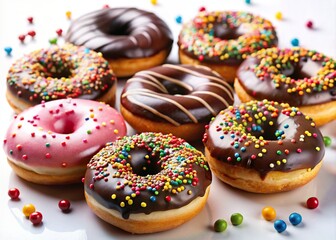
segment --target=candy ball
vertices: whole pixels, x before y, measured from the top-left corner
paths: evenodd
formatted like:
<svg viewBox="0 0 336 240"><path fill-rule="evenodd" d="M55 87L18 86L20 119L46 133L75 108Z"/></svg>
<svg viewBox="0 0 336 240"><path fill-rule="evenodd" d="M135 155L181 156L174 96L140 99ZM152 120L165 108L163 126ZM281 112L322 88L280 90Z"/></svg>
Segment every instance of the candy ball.
<svg viewBox="0 0 336 240"><path fill-rule="evenodd" d="M331 145L332 141L330 137L328 136L324 136L323 138L325 146L328 147Z"/></svg>
<svg viewBox="0 0 336 240"><path fill-rule="evenodd" d="M34 19L32 18L34 17L29 16L28 18L27 16L27 21L31 24L32 24Z"/></svg>
<svg viewBox="0 0 336 240"><path fill-rule="evenodd" d="M32 204L27 204L23 206L22 211L25 216L28 217L36 210L34 205Z"/></svg>
<svg viewBox="0 0 336 240"><path fill-rule="evenodd" d="M289 216L289 220L291 223L291 224L295 226L301 223L302 219L302 216L299 214L295 212L293 214L292 212Z"/></svg>
<svg viewBox="0 0 336 240"><path fill-rule="evenodd" d="M8 56L10 56L12 51L12 48L10 47L5 47L4 50Z"/></svg>
<svg viewBox="0 0 336 240"><path fill-rule="evenodd" d="M37 225L41 223L43 218L42 214L39 212L34 212L30 214L29 219L34 225Z"/></svg>
<svg viewBox="0 0 336 240"><path fill-rule="evenodd" d="M181 24L182 22L182 17L181 16L177 16L175 19L178 24Z"/></svg>
<svg viewBox="0 0 336 240"><path fill-rule="evenodd" d="M308 200L307 198L306 205L309 209L314 209L318 207L319 203L318 199L315 197L310 197Z"/></svg>
<svg viewBox="0 0 336 240"><path fill-rule="evenodd" d="M18 199L20 194L20 191L16 188L12 188L8 190L8 194L11 199L14 200Z"/></svg>
<svg viewBox="0 0 336 240"><path fill-rule="evenodd" d="M18 39L23 43L25 39L25 35L23 34L22 34L18 36Z"/></svg>
<svg viewBox="0 0 336 240"><path fill-rule="evenodd" d="M313 29L313 22L309 20L308 22L307 20L306 26L311 29L312 27Z"/></svg>
<svg viewBox="0 0 336 240"><path fill-rule="evenodd" d="M286 230L287 226L287 224L282 220L276 220L274 223L274 227L276 231L280 233Z"/></svg>
<svg viewBox="0 0 336 240"><path fill-rule="evenodd" d="M70 205L71 205L69 200L67 200L63 199L65 200L60 200L58 204L58 206L61 210L65 212L69 210L70 209Z"/></svg>
<svg viewBox="0 0 336 240"><path fill-rule="evenodd" d="M214 224L214 230L217 232L222 232L226 230L227 228L227 222L223 219L218 219Z"/></svg>
<svg viewBox="0 0 336 240"><path fill-rule="evenodd" d="M233 213L235 214L232 214L230 219L232 224L235 226L236 226L240 225L243 221L243 217L242 214L238 213Z"/></svg>
<svg viewBox="0 0 336 240"><path fill-rule="evenodd" d="M51 38L50 40L49 38L49 43L52 44L57 44L57 38Z"/></svg>
<svg viewBox="0 0 336 240"><path fill-rule="evenodd" d="M283 17L281 12L276 12L275 16L277 18L275 19L281 20Z"/></svg>
<svg viewBox="0 0 336 240"><path fill-rule="evenodd" d="M35 37L36 36L36 32L33 30L32 30L28 32L28 35L32 37Z"/></svg>
<svg viewBox="0 0 336 240"><path fill-rule="evenodd" d="M67 19L69 19L70 20L72 16L72 12L70 11L66 11L65 16L66 14Z"/></svg>
<svg viewBox="0 0 336 240"><path fill-rule="evenodd" d="M151 4L153 5L157 5L157 0L150 0Z"/></svg>
<svg viewBox="0 0 336 240"><path fill-rule="evenodd" d="M295 38L294 37L291 41L292 46L299 46L299 39Z"/></svg>
<svg viewBox="0 0 336 240"><path fill-rule="evenodd" d="M269 206L265 207L262 210L262 215L265 220L270 221L274 220L276 217L276 212L274 208Z"/></svg>

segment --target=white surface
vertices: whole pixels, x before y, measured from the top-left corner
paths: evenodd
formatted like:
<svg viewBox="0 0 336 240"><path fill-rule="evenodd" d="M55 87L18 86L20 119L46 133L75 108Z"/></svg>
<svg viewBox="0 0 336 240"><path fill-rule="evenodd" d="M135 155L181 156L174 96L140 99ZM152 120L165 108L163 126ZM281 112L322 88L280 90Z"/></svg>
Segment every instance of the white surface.
<svg viewBox="0 0 336 240"><path fill-rule="evenodd" d="M211 192L205 209L191 221L176 229L157 234L138 236L123 232L98 219L87 206L83 197L82 185L72 186L47 187L28 183L18 178L7 165L5 154L0 149L0 211L1 215L0 226L0 239L159 239L296 239L336 239L336 149L336 121L322 128L323 133L333 138L333 146L328 148L323 166L317 178L305 186L293 191L285 193L260 195L247 193L233 189L220 182L215 177L211 188ZM245 10L259 14L271 20L277 28L280 47L290 47L290 40L294 37L298 38L302 46L320 51L335 58L336 54L336 1L330 0L319 1L315 0L252 0L252 5L247 5L244 0L209 0L205 1L195 0L158 0L158 5L152 6L149 0L106 1L94 0L57 0L53 1L23 0L0 0L0 74L2 81L0 85L0 102L1 106L0 121L0 136L2 140L13 113L7 104L5 98L5 78L9 67L13 60L32 50L49 46L48 39L56 36L55 29L62 28L65 32L70 22L65 17L65 12L69 10L74 18L92 10L100 8L105 4L112 6L135 6L155 12L165 20L174 32L175 41L173 51L169 58L170 62L177 62L177 54L176 39L181 26L175 22L175 16L182 16L184 22L195 15L201 5L210 10ZM267 205L273 206L278 213L277 218L285 220L288 225L285 233L279 234L274 230L272 223L264 220L261 216L261 209ZM29 203L34 204L44 217L42 225L35 227L24 217L21 211L22 206ZM213 223L219 218L228 220L228 227L225 233L217 233L212 230ZM312 211L303 206L309 196L317 196L320 201L320 207ZM57 205L60 199L70 199L73 211L67 214L61 212ZM238 227L232 226L229 221L231 214L239 211L244 217L244 223ZM295 227L288 222L288 215L293 212L299 212L304 220L299 226ZM11 201L7 195L7 190L12 187L17 187L21 192L20 201ZM21 44L17 38L21 34L26 33L30 30L35 30L37 34L34 41L27 37L25 44ZM13 48L12 57L7 57L3 49L6 45ZM280 22L274 18L277 11L282 11L284 19ZM304 25L308 20L312 20L315 27L312 31ZM26 19L29 15L34 17L34 25L29 25Z"/></svg>

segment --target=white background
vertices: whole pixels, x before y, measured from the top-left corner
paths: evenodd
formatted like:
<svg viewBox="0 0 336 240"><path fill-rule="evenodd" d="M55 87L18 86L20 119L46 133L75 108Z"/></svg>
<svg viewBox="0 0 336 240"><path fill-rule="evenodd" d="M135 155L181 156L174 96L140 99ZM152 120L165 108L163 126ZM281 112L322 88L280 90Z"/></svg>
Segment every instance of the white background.
<svg viewBox="0 0 336 240"><path fill-rule="evenodd" d="M336 158L335 152L336 123L333 122L321 128L322 132L333 138L333 144L327 150L323 166L317 178L305 186L290 192L275 194L252 194L233 189L214 179L206 208L197 216L189 222L176 229L156 234L137 236L123 232L98 219L87 206L84 199L82 185L50 187L28 183L15 176L7 164L5 154L0 149L0 239L159 239L303 239L336 239ZM26 0L0 0L0 78L2 82L0 86L0 137L2 141L13 114L5 99L5 80L8 69L12 62L24 54L36 49L49 46L48 40L56 36L55 29L62 28L64 33L71 22L65 18L65 11L71 11L73 19L93 10L101 8L105 4L112 6L136 6L156 13L164 19L173 31L175 40L172 52L168 60L174 63L178 62L176 41L181 25L176 23L175 18L180 15L185 22L193 17L201 6L205 6L208 10L246 10L260 15L272 21L277 29L280 47L290 47L291 38L299 38L301 46L322 52L331 57L336 57L336 0L252 0L252 5L247 5L244 0L158 0L158 5L154 6L147 0L116 0L112 1L88 0L56 0L52 1ZM285 233L279 234L274 230L272 222L265 221L261 216L261 209L268 204L277 210L277 218L285 220L288 225ZM33 203L44 216L42 225L35 227L23 216L21 209L23 204ZM212 228L213 224L219 217L228 220L228 229L223 233L215 233ZM70 199L73 211L67 214L61 212L57 205L60 199ZM244 223L237 227L232 226L229 221L231 214L239 211L244 217ZM299 226L293 227L288 220L288 215L293 212L299 212L304 220ZM305 207L305 200L314 195L320 200L320 206L314 210L310 210ZM7 195L7 190L12 187L17 187L21 192L20 201L11 201ZM19 34L25 34L30 30L35 30L37 35L33 41L28 35L23 45L18 39ZM13 48L12 56L8 57L3 49L8 46ZM314 29L308 29L305 25L308 20L313 20ZM277 20L274 14L279 11L283 13L283 20ZM26 20L28 16L34 17L34 24L30 25ZM119 80L119 92L125 80ZM134 132L129 128L129 134Z"/></svg>

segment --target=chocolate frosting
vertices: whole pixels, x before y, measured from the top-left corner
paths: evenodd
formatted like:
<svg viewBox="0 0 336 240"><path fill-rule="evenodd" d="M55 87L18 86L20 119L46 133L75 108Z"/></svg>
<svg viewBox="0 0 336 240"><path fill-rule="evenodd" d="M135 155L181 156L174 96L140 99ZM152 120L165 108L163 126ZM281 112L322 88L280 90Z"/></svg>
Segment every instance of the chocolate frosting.
<svg viewBox="0 0 336 240"><path fill-rule="evenodd" d="M113 72L110 68L107 61L98 54L84 47L78 47L71 44L66 44L62 46L51 46L50 48L37 50L15 61L9 70L7 77L7 89L15 96L28 101L34 105L38 104L45 101L68 98L78 98L91 100L95 100L103 96L110 88L114 86L116 82L116 78Z"/></svg>
<svg viewBox="0 0 336 240"><path fill-rule="evenodd" d="M153 56L166 48L170 52L173 41L172 33L166 23L153 13L134 8L107 8L88 13L73 21L69 28L64 39L76 45L83 45L89 48L102 53L104 57L109 59L126 58L141 58Z"/></svg>
<svg viewBox="0 0 336 240"><path fill-rule="evenodd" d="M322 68L323 62L322 60L314 61L310 58L304 57L300 57L298 62L291 61L286 67L281 69L279 73L285 77L289 77L293 80L287 84L281 82L279 87L276 87L276 83L270 74L266 74L266 76L258 77L253 69L259 65L261 60L256 57L248 57L242 64L237 73L238 80L240 84L249 95L258 100L268 99L280 102L286 102L293 106L299 106L312 105L329 102L336 99L336 91L335 87L330 88L326 91L319 88L312 88L312 91L308 93L303 89L304 94L301 95L297 92L293 93L288 91L299 84L303 84L303 82L309 82L309 79L314 78ZM333 78L336 77L335 73ZM331 74L329 74L331 79Z"/></svg>
<svg viewBox="0 0 336 240"><path fill-rule="evenodd" d="M164 135L156 133L143 133L130 137L126 137L111 144L103 149L90 161L85 177L85 191L107 208L116 210L120 212L123 218L127 219L131 213L142 213L149 214L155 211L164 211L183 207L198 197L202 197L211 183L212 178L211 173L202 153L198 151L183 140L170 135Z"/></svg>
<svg viewBox="0 0 336 240"><path fill-rule="evenodd" d="M265 100L262 102L252 101L236 107L229 108L219 114L210 124L206 131L203 141L211 156L227 164L239 166L257 171L262 179L271 171L289 172L294 170L314 168L322 159L325 152L323 138L320 132L311 119L305 116L296 109L291 107L287 104L279 104ZM262 136L263 140L259 137Z"/></svg>
<svg viewBox="0 0 336 240"><path fill-rule="evenodd" d="M207 68L202 66L180 65L171 65L167 64L139 72L126 82L121 95L121 105L136 115L159 122L168 122L176 126L187 123L206 123L210 121L211 117L216 116L220 110L224 109L233 103L233 91L230 85L221 77L216 73Z"/></svg>

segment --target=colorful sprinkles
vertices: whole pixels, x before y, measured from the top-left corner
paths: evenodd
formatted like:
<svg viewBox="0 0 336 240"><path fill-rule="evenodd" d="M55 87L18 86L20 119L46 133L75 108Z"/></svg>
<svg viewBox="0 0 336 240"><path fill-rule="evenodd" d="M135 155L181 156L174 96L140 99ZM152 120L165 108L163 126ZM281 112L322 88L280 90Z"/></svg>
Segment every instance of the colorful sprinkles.
<svg viewBox="0 0 336 240"><path fill-rule="evenodd" d="M54 45L49 48L35 51L17 60L10 68L7 77L7 85L9 90L17 96L28 100L32 102L40 103L42 101L46 101L69 97L76 98L85 95L92 96L87 98L96 98L97 94L105 92L114 84L116 79L106 60L102 57L101 53L97 53L86 48L82 47L78 47L71 44L66 44L63 46L58 46Z"/></svg>
<svg viewBox="0 0 336 240"><path fill-rule="evenodd" d="M170 134L166 135L159 133L142 133L137 135L124 137L108 145L92 158L88 165L88 169L91 169L91 173L92 179L87 179L87 172L85 181L87 186L93 191L99 192L108 187L110 193L109 206L113 205L115 209L120 210L124 218L128 218L129 212L138 212L149 211L148 209L154 209L161 204L161 210L163 210L176 207L175 198L181 203L181 199L186 198L188 202L200 195L203 196L207 187L211 182L211 176L208 176L208 180L203 180L206 171L210 175L210 170L207 163L204 158L203 154L183 140ZM143 159L135 159L139 152L145 151ZM102 181L107 182L102 186ZM97 190L98 186L102 190Z"/></svg>
<svg viewBox="0 0 336 240"><path fill-rule="evenodd" d="M184 24L183 28L180 34L178 43L181 50L193 55L201 61L206 58L215 59L219 61L224 61L228 59L242 60L252 53L264 48L271 47L275 45L277 41L275 30L270 21L255 15L246 12L222 11L224 12L218 11L211 12L205 11L200 11L194 19ZM231 31L235 31L242 24L246 25L247 24L251 30L235 39L223 39L215 35L215 26L220 26Z"/></svg>

